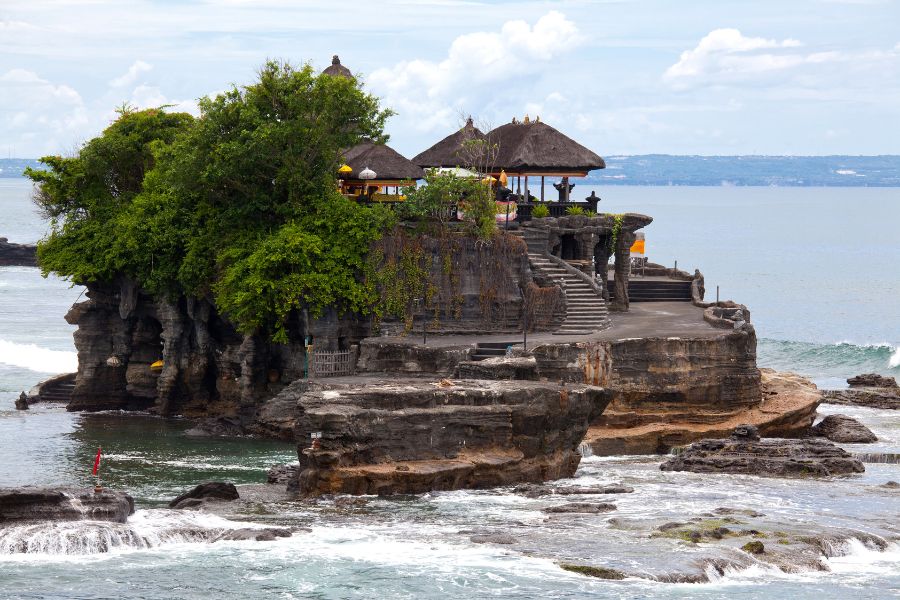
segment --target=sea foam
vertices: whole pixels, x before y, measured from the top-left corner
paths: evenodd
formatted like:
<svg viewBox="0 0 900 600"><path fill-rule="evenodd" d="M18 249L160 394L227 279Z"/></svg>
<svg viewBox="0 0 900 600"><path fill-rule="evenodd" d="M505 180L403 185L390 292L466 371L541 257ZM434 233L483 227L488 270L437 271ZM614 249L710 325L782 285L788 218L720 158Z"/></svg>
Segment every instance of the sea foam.
<svg viewBox="0 0 900 600"><path fill-rule="evenodd" d="M0 339L0 363L12 366L23 368L42 373L64 373L76 371L78 364L76 351L59 351L43 348L33 344L21 344Z"/></svg>

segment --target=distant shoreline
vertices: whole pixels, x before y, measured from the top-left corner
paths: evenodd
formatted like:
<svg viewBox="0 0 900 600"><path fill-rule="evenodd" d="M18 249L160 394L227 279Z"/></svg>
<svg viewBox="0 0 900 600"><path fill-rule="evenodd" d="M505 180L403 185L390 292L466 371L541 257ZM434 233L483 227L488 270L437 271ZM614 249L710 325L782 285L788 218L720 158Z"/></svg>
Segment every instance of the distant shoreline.
<svg viewBox="0 0 900 600"><path fill-rule="evenodd" d="M872 187L883 188L900 187L900 155L854 156L773 156L757 155L715 156L650 154L646 155L613 155L606 157L606 169L591 172L588 177L573 182L581 186L623 186L772 187L834 187L849 188ZM0 179L20 179L26 167L41 167L37 159L0 159ZM557 178L547 178L547 187L554 182Z"/></svg>

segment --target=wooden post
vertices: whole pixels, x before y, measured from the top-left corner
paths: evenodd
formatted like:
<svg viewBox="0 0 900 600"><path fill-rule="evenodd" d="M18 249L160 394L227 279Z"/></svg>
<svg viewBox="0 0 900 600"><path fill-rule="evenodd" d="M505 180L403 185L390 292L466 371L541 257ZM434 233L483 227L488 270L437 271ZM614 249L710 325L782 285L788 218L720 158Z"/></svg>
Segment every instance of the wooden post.
<svg viewBox="0 0 900 600"><path fill-rule="evenodd" d="M529 197L528 184L528 176L526 173L524 180L525 191L524 192L524 199L523 197L524 202L528 202Z"/></svg>
<svg viewBox="0 0 900 600"><path fill-rule="evenodd" d="M541 193L540 198L541 202L544 202L545 181L545 177L541 175Z"/></svg>

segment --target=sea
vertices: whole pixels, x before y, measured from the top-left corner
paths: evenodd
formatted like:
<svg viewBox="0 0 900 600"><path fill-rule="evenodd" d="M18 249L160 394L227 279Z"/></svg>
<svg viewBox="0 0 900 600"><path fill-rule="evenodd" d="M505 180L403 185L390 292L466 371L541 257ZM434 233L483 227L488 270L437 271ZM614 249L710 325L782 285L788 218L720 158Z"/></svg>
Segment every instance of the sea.
<svg viewBox="0 0 900 600"><path fill-rule="evenodd" d="M78 523L0 529L0 598L535 598L697 599L776 598L827 599L900 597L900 493L879 486L900 479L900 412L825 405L819 412L850 414L872 428L880 441L846 448L852 452L882 457L854 477L799 481L740 476L661 472L659 456L584 457L574 478L553 485L625 484L635 492L607 498L618 507L611 514L552 517L541 511L559 500L526 497L509 488L365 499L355 504L333 499L254 506L238 517L165 509L166 501L202 481L225 480L240 484L264 483L268 466L296 461L295 447L275 441L191 437L188 421L118 413L72 414L59 407L35 405L28 413L14 410L14 397L50 375L75 370L77 360L65 312L84 296L81 288L32 268L0 266L0 487L40 484L88 485L96 447L104 447L104 485L133 493L138 509L126 525ZM596 186L601 212L650 214L655 220L645 230L649 260L705 274L707 298L733 299L749 306L759 339L759 365L801 373L825 388L844 388L846 378L865 371L900 376L900 188L688 187ZM827 557L787 573L758 561L729 542L695 544L651 534L662 523L704 518L718 508L762 514L751 521L768 545L783 533L833 534ZM49 227L33 209L27 179L0 179L0 235L16 242L36 242ZM212 540L224 530L273 524L294 529L294 536L270 542ZM561 569L562 562L613 568L629 575L621 581L600 580ZM671 573L706 573L703 583L672 583ZM513 544L475 543L473 535L505 534ZM727 560L726 568L714 568L716 559ZM888 542L873 546L871 535Z"/></svg>

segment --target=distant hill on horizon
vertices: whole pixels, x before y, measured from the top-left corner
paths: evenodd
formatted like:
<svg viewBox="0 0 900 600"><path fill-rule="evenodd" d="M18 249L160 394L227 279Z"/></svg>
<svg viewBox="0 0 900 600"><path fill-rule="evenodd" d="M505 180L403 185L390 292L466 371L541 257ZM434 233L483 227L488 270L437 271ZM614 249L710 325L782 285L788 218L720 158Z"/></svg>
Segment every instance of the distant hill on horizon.
<svg viewBox="0 0 900 600"><path fill-rule="evenodd" d="M606 157L607 168L592 172L582 183L586 185L713 186L761 186L900 187L900 155L861 156L716 156L650 154L644 155ZM27 166L41 168L38 159L0 159L0 178L20 177Z"/></svg>

